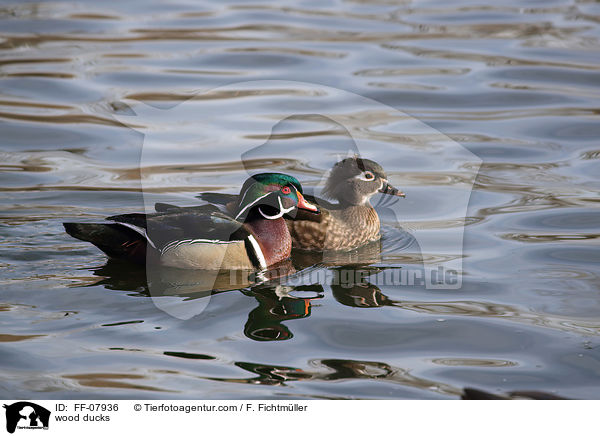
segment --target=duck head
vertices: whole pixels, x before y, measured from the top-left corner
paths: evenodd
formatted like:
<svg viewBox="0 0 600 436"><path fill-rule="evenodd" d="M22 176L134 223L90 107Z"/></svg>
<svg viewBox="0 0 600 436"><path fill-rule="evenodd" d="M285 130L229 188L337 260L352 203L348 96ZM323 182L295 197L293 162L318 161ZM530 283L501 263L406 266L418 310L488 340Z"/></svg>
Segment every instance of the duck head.
<svg viewBox="0 0 600 436"><path fill-rule="evenodd" d="M286 215L294 219L297 209L303 209L315 213L319 213L318 207L306 201L302 194L302 188L298 180L291 176L280 173L260 173L249 178L244 184L241 189L235 215L235 219L243 221L251 211L256 212L264 219L273 220L278 219Z"/></svg>
<svg viewBox="0 0 600 436"><path fill-rule="evenodd" d="M388 183L386 175L382 167L374 161L368 159L364 159L354 156L343 160L335 164L332 169L323 191L323 195L336 200L341 204L350 206L367 204L370 198L378 192L389 195L401 197L405 197L405 194L392 186Z"/></svg>

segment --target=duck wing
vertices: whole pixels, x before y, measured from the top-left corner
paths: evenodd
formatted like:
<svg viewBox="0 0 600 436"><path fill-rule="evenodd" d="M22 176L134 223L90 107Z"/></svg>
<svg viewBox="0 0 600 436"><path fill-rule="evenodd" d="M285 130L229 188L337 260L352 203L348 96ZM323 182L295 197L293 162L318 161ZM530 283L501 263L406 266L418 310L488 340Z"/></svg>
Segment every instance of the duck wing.
<svg viewBox="0 0 600 436"><path fill-rule="evenodd" d="M143 214L137 213L112 216L106 219L138 232L149 244L159 251L163 250L168 244L179 241L223 241L242 240L247 236L248 232L240 222L221 212L200 206L188 208L171 208L166 211L153 214Z"/></svg>
<svg viewBox="0 0 600 436"><path fill-rule="evenodd" d="M204 214L209 214L213 212L223 212L218 207L211 204L202 205L198 206L179 206L168 203L157 202L155 205L155 211L161 213L159 212L163 212L174 213L180 211L190 211L199 213Z"/></svg>
<svg viewBox="0 0 600 436"><path fill-rule="evenodd" d="M65 230L70 235L76 238L93 244L110 257L125 259L141 264L145 264L148 258L153 258L160 255L167 245L180 242L184 243L236 241L247 239L250 233L242 224L231 217L218 211L216 207L209 205L196 207L185 208L173 207L164 207L165 211L152 214L135 213L116 215L107 218L107 222L95 223L64 223Z"/></svg>
<svg viewBox="0 0 600 436"><path fill-rule="evenodd" d="M212 204L226 205L232 202L237 202L238 198L237 194L216 193L212 192L203 192L195 197L205 201Z"/></svg>

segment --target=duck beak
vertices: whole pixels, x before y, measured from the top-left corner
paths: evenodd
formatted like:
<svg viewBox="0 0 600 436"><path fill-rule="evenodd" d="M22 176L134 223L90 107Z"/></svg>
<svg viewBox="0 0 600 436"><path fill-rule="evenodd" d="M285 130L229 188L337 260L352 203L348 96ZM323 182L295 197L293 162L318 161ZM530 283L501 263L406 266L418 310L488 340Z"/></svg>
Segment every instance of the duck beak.
<svg viewBox="0 0 600 436"><path fill-rule="evenodd" d="M317 214L321 212L320 211L318 207L308 202L299 191L296 192L298 199L297 207L300 209L308 210L309 211Z"/></svg>
<svg viewBox="0 0 600 436"><path fill-rule="evenodd" d="M381 193L389 195L396 196L404 198L406 197L405 193L399 190L388 183L387 180L383 179L383 184L379 191Z"/></svg>

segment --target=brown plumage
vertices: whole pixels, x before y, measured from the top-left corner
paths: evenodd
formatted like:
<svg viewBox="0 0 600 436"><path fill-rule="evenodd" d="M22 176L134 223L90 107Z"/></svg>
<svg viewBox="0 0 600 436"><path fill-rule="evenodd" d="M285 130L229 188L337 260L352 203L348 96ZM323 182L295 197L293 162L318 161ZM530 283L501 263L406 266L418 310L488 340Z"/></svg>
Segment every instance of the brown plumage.
<svg viewBox="0 0 600 436"><path fill-rule="evenodd" d="M328 210L321 209L322 216L320 221L301 219L297 221L286 220L292 239L294 248L312 251L339 250L350 250L380 239L380 221L377 213L371 204L360 206L350 206L345 208Z"/></svg>
<svg viewBox="0 0 600 436"><path fill-rule="evenodd" d="M317 216L311 216L301 213L296 216L295 221L286 220L293 242L293 247L304 250L315 251L348 251L380 239L380 221L377 213L370 203L370 198L378 192L385 194L404 197L404 193L399 191L388 183L385 173L380 165L373 161L354 156L338 162L333 168L328 178L323 192L328 198L337 200L336 204L318 198L308 197L321 208L321 214Z"/></svg>

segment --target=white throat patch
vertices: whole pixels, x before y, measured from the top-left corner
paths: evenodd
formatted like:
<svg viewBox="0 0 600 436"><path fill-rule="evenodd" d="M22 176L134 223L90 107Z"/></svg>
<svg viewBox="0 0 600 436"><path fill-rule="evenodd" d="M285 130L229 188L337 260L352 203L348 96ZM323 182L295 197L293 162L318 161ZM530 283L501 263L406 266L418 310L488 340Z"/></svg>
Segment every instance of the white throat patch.
<svg viewBox="0 0 600 436"><path fill-rule="evenodd" d="M259 213L265 218L271 220L277 219L282 217L284 214L289 212L293 210L296 206L293 206L289 208L284 208L281 202L281 198L279 197L278 196L279 209L279 213L275 215L268 215L264 213L260 207L259 205L258 209Z"/></svg>

